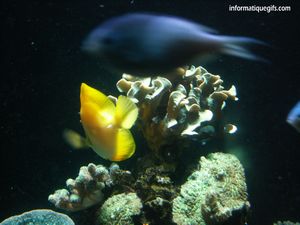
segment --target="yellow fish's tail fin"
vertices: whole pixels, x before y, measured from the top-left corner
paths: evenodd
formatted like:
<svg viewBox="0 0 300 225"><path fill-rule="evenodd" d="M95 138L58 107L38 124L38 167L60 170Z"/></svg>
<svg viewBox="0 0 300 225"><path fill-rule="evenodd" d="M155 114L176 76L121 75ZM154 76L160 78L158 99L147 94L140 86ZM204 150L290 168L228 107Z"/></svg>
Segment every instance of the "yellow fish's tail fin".
<svg viewBox="0 0 300 225"><path fill-rule="evenodd" d="M112 158L110 159L113 161L121 161L125 160L129 158L134 154L136 146L132 135L130 131L126 129L121 128L119 129L118 130L116 135L115 152Z"/></svg>
<svg viewBox="0 0 300 225"><path fill-rule="evenodd" d="M135 103L127 97L121 95L120 97L119 95L116 105L115 120L115 124L119 125L121 127L126 129L130 129L132 127L136 120L138 115L138 109Z"/></svg>
<svg viewBox="0 0 300 225"><path fill-rule="evenodd" d="M115 106L113 102L104 94L98 90L91 87L84 83L82 83L81 86L80 95L80 99L81 105L85 104L86 103L94 103L102 110L100 111L104 111L109 115L113 115L115 111Z"/></svg>
<svg viewBox="0 0 300 225"><path fill-rule="evenodd" d="M89 146L88 141L78 133L74 131L69 129L65 129L63 132L63 137L67 144L69 144L73 149L77 149L88 148Z"/></svg>

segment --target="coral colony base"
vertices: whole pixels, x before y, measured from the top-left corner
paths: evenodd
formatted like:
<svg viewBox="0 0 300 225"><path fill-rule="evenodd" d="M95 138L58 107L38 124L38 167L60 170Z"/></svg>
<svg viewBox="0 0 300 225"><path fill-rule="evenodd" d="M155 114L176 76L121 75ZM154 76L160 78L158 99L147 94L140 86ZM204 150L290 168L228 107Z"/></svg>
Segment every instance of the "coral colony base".
<svg viewBox="0 0 300 225"><path fill-rule="evenodd" d="M224 122L223 111L227 100L237 101L235 85L227 90L222 86L223 82L220 76L211 74L202 67L193 67L187 68L180 68L170 80L165 77L141 78L126 74L117 83L118 90L126 94L137 106L139 110L139 115L135 126L141 130L148 145L148 151L137 147L137 151L143 152L136 162L131 164L131 171L121 169L115 162L108 168L102 165L89 164L81 167L77 178L66 180L66 189L61 189L48 196L49 201L59 209L74 213L85 210L93 213L93 221L86 224L105 225L151 224L206 225L246 225L250 204L247 197L247 191L244 170L240 162L234 155L218 152L204 156L201 147L192 150L197 153L198 159L192 165L183 162L179 163L179 159L187 156L194 145L187 145L192 138L203 143L214 140L221 135L234 133L237 129L235 125ZM40 225L40 222L27 223L16 217L11 217L8 221L16 221L9 223L19 225L27 224ZM36 212L31 219L44 218L44 224L50 223L47 217L41 217ZM297 223L279 221L273 225L293 225ZM108 96L115 103L116 97ZM0 225L8 224L4 221ZM186 173L180 173L182 169Z"/></svg>
<svg viewBox="0 0 300 225"><path fill-rule="evenodd" d="M99 190L104 188L111 189L111 193L116 193L109 197L103 198L103 195L95 195L102 197L89 199L94 201L94 205L99 203L98 218L96 224L134 224L134 220L137 224L145 223L150 224L184 224L188 225L195 224L224 224L227 220L232 224L245 224L247 215L250 205L247 199L247 191L243 167L235 156L223 153L211 153L207 158L201 157L198 167L188 178L186 182L181 186L176 186L170 177L173 172L164 165L150 167L140 173L135 181L131 172L122 170L115 164L105 171L106 176L102 176L102 180L95 176L91 176L91 173L81 173L87 169L94 170L94 168L105 168L101 165L88 164L88 167L83 167L80 169L79 176L75 179L75 186L80 186L86 188L83 190L68 186L69 180L67 182L67 186L69 190L62 189L49 196L49 200L58 207L65 210L74 211L73 205L76 204L78 210L86 208L85 202L86 194L88 187L91 187L91 191L90 196L95 196L93 191L97 184L101 183ZM78 199L83 199L81 207ZM126 187L127 191L123 192L122 187ZM80 185L76 181L83 181ZM132 191L128 193L128 189Z"/></svg>
<svg viewBox="0 0 300 225"><path fill-rule="evenodd" d="M190 135L201 141L206 141L213 138L219 133L233 133L237 128L230 123L220 127L225 100L237 100L235 87L225 90L220 76L208 73L203 67L192 67L188 69L179 70L176 78L171 81L164 77L148 78L140 78L127 74L117 83L117 87L120 92L124 93L139 107L139 117L136 125L142 131L150 150L142 159L143 163L137 163L134 172L124 171L114 164L108 169L101 165L90 164L86 167L81 167L79 175L75 180L71 179L67 180L67 189L62 189L49 196L49 201L59 208L69 211L77 211L98 204L99 208L95 224L132 224L136 223L159 224L222 224L227 221L235 221L235 224L245 224L247 215L250 205L247 199L247 194L244 171L237 158L231 155L220 153L211 154L206 158L202 157L196 168L184 184L180 184L174 178L177 171L177 160L181 155L185 145L180 143L188 142ZM110 96L111 101L116 102L116 97Z"/></svg>

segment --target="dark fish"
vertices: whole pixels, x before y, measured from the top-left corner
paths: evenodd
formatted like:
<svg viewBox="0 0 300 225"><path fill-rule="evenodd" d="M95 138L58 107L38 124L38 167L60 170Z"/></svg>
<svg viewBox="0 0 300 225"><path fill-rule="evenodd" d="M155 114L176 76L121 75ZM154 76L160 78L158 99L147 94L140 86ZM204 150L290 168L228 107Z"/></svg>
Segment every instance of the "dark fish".
<svg viewBox="0 0 300 225"><path fill-rule="evenodd" d="M300 100L291 110L288 114L286 121L299 132L300 132Z"/></svg>
<svg viewBox="0 0 300 225"><path fill-rule="evenodd" d="M179 67L191 64L193 60L220 53L231 55L246 59L255 60L260 59L246 49L244 45L253 44L263 44L262 42L252 38L244 37L223 36L214 34L212 29L184 19L170 16L145 14L127 14L122 16L111 19L94 29L83 42L82 49L87 52L98 56L113 68L121 72L142 76L157 75L174 70Z"/></svg>

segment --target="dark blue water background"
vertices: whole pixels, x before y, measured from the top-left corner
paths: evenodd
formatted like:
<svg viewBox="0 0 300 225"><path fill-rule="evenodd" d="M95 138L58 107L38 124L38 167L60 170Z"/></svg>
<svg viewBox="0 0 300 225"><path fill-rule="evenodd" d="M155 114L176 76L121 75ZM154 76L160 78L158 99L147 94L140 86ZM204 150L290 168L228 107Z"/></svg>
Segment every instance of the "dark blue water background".
<svg viewBox="0 0 300 225"><path fill-rule="evenodd" d="M299 56L299 24L299 4L294 1L268 1L259 5L290 5L293 11L283 13L229 12L227 6L237 4L259 4L253 1L232 0L220 1L190 1L166 0L140 1L136 0L100 1L28 1L4 0L1 4L1 20L2 24L1 39L2 50L0 92L1 115L0 120L1 143L0 147L1 165L0 221L6 217L36 208L52 208L46 197L56 189L63 187L67 178L76 176L80 166L91 162L109 165L92 151L71 151L61 138L61 132L66 127L81 131L79 120L79 88L82 81L113 95L119 95L114 85L121 75L110 73L97 61L83 54L79 48L82 40L91 29L105 19L128 12L141 11L159 12L185 17L212 27L225 34L250 36L267 42L273 47L259 52L271 61L271 65L232 58L224 57L206 66L210 72L222 75L226 85L236 84L240 101L236 103L230 103L226 109L226 120L238 125L240 131L227 141L223 151L237 153L245 167L250 201L252 205L252 214L249 224L269 224L280 219L300 220L300 183L299 179L300 165L300 135L284 121L290 108L300 99ZM145 144L138 135L137 151L143 151ZM130 160L120 164L124 167L130 166ZM137 135L138 131L132 130Z"/></svg>

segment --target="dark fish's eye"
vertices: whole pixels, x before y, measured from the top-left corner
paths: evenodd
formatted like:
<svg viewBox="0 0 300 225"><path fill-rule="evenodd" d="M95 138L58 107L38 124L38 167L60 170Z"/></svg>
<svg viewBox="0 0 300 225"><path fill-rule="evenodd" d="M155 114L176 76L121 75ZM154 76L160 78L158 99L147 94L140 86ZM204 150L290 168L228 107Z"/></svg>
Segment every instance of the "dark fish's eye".
<svg viewBox="0 0 300 225"><path fill-rule="evenodd" d="M115 39L114 41L114 38L110 37L105 37L102 39L102 43L106 45L110 45L114 43Z"/></svg>

